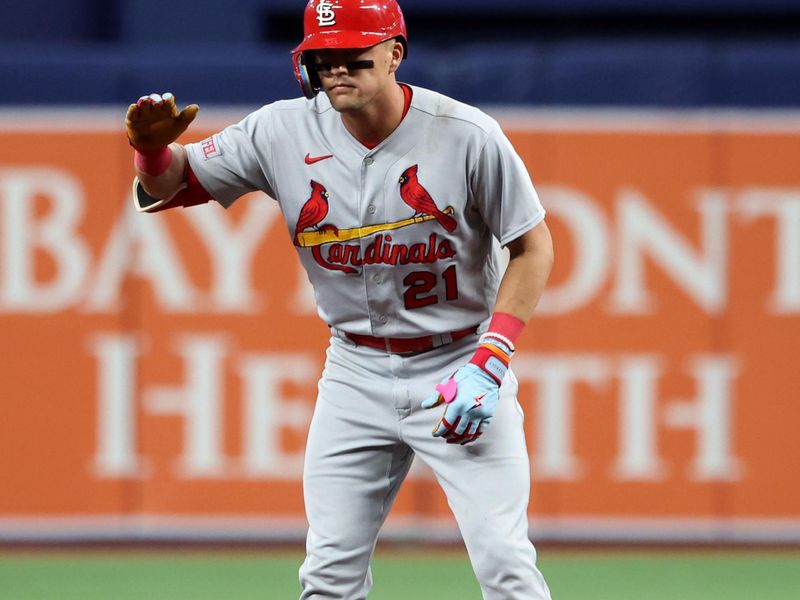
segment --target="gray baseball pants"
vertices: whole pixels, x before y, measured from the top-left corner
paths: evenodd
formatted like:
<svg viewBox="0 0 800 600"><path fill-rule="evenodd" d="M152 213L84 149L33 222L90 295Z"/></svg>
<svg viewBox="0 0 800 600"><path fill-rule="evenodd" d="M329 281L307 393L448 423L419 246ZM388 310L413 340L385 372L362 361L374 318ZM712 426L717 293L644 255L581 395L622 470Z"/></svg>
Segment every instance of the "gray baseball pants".
<svg viewBox="0 0 800 600"><path fill-rule="evenodd" d="M467 362L477 344L477 334L418 355L402 356L364 347L332 336L307 443L303 478L306 515L309 523L306 558L300 570L301 600L316 599L365 600L372 585L370 562L380 528L416 455L431 468L444 491L457 522L485 600L550 600L550 592L536 564L536 551L529 540L527 513L530 488L530 469L523 428L523 414L516 399L518 384L510 370L502 386L498 408L490 426L478 441L463 446L432 437L431 432L442 413L441 407L425 411L418 404L434 390L435 385Z"/></svg>

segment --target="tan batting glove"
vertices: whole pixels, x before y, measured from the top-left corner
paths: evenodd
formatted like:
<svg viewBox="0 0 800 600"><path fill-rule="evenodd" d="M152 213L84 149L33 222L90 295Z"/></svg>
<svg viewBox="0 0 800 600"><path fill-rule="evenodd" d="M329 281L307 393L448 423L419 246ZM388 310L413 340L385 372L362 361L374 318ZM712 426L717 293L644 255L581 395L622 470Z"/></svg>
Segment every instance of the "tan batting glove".
<svg viewBox="0 0 800 600"><path fill-rule="evenodd" d="M141 97L136 104L131 104L128 109L125 122L129 141L134 148L141 151L149 151L161 149L175 141L184 133L199 111L199 106L195 104L188 105L179 113L174 97L170 92L162 95L154 94Z"/></svg>

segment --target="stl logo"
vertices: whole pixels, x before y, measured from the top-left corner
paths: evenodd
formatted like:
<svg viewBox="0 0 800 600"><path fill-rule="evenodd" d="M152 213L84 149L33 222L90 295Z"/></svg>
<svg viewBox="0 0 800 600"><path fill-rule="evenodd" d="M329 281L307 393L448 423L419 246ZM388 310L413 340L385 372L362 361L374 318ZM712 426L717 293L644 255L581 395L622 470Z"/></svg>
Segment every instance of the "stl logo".
<svg viewBox="0 0 800 600"><path fill-rule="evenodd" d="M316 8L318 24L321 27L331 26L336 24L336 15L333 9L335 4L328 0L321 0Z"/></svg>

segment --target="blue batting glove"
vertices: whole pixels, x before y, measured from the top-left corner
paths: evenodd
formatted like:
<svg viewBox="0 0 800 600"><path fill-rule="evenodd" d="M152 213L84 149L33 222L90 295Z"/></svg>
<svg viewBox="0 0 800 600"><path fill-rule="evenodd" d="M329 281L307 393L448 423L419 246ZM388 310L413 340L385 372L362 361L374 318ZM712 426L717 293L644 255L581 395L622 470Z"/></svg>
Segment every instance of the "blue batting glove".
<svg viewBox="0 0 800 600"><path fill-rule="evenodd" d="M450 443L466 444L476 440L488 426L494 414L499 395L499 385L492 376L475 364L469 363L459 369L455 374L436 386L436 392L421 403L422 408L429 409L445 403L445 409L440 421L433 431L433 437L443 437Z"/></svg>

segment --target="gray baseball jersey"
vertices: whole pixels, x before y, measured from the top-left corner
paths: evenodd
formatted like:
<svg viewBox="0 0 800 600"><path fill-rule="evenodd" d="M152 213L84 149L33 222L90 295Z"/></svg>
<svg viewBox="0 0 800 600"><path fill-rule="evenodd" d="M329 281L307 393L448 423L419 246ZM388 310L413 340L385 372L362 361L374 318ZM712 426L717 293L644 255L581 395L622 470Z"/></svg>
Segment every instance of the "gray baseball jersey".
<svg viewBox="0 0 800 600"><path fill-rule="evenodd" d="M490 315L500 277L499 244L505 244L537 225L545 215L525 166L494 119L473 108L426 89L414 87L409 112L394 133L370 151L348 132L324 93L312 100L298 99L271 103L201 143L187 145L189 164L207 191L226 208L247 191L262 190L279 202L290 233L315 292L320 317L330 325L347 332L382 337L412 337L447 332L482 322Z"/></svg>

